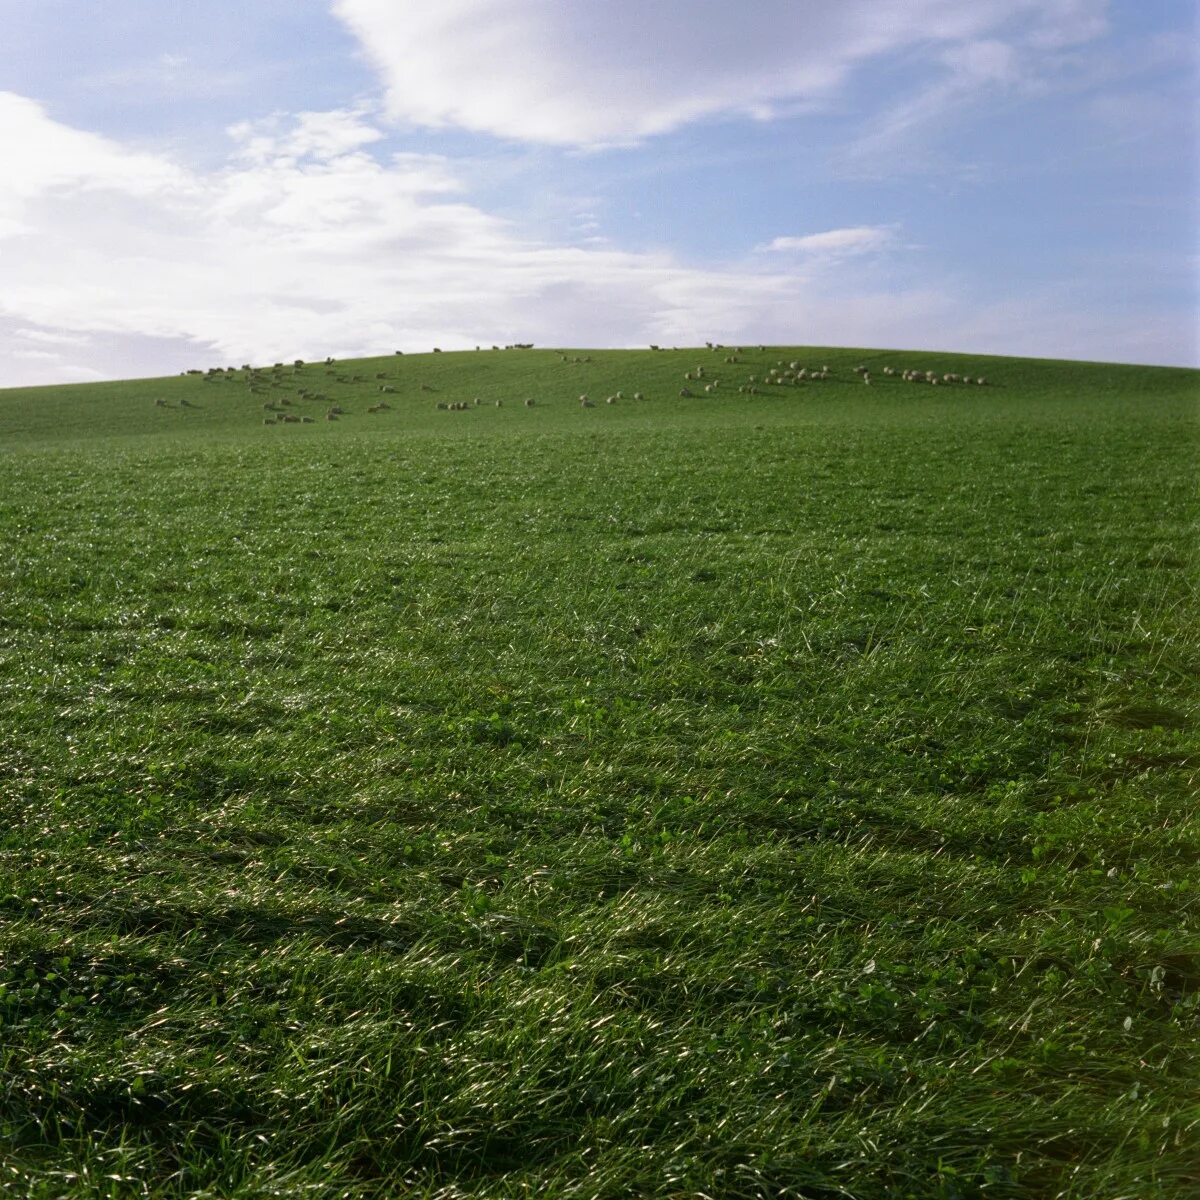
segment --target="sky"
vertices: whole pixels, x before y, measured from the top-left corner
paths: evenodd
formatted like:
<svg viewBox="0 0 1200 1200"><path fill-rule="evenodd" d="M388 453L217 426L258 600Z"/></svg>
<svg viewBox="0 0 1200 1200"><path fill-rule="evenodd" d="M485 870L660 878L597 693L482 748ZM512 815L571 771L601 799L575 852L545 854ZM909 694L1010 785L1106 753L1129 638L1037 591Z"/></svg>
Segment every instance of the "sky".
<svg viewBox="0 0 1200 1200"><path fill-rule="evenodd" d="M149 376L217 365L524 342L571 347L769 343L906 348L1200 366L1200 65L1196 0L514 0L0 0L0 387Z"/></svg>

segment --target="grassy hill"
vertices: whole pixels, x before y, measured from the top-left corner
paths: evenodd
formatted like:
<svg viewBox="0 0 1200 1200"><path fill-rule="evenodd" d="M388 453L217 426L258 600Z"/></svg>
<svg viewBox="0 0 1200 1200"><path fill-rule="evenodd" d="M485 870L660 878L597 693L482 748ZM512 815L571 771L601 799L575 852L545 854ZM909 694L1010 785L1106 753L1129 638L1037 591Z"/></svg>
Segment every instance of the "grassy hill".
<svg viewBox="0 0 1200 1200"><path fill-rule="evenodd" d="M1196 1194L1198 943L1196 498L1197 371L859 350L745 347L744 352L478 351L0 393L0 1193L18 1196L421 1196L1182 1197ZM988 385L908 383L883 367L986 376ZM794 361L831 378L765 384Z"/></svg>

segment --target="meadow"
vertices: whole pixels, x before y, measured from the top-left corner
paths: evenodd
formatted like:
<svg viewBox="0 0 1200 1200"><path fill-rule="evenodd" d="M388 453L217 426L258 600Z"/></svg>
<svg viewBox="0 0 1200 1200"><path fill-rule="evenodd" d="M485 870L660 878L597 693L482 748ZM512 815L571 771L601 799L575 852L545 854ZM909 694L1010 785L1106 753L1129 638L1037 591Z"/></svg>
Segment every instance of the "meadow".
<svg viewBox="0 0 1200 1200"><path fill-rule="evenodd" d="M0 393L0 1194L24 1197L714 1197L1173 1200L1200 1194L1200 878L1196 469L1200 372L879 350L747 348L731 352L487 350ZM929 386L882 374L883 365L987 376L987 386ZM737 390L792 361L831 368L831 378ZM720 389L684 382L699 364Z"/></svg>

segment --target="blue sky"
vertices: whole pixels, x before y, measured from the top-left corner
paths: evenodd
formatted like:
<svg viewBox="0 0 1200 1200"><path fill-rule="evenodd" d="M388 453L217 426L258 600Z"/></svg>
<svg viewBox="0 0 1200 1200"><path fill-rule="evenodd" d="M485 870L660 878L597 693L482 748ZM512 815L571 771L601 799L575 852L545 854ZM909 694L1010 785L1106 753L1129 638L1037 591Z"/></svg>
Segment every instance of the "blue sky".
<svg viewBox="0 0 1200 1200"><path fill-rule="evenodd" d="M707 340L907 347L1199 365L1196 5L1190 0L529 0L207 0L188 4L167 0L0 0L0 386L153 374L221 363L526 341L547 345L695 344Z"/></svg>

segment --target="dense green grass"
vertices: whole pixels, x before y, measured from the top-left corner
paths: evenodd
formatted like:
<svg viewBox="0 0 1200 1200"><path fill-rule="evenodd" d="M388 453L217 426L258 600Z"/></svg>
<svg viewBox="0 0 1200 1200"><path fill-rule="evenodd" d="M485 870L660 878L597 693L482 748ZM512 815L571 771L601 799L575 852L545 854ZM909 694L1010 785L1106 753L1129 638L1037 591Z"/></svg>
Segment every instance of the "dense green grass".
<svg viewBox="0 0 1200 1200"><path fill-rule="evenodd" d="M557 1196L1178 1198L1200 1190L1197 881L1196 372L899 353L749 350L738 365L708 353L483 352L309 367L262 381L185 379L0 393L0 1188L14 1196ZM835 368L832 380L738 395L735 386L789 359ZM884 363L986 374L991 386L929 388L881 376ZM286 396L315 423L263 426L264 404ZM677 396L695 364L725 380L717 395ZM486 405L465 413L433 406L479 395Z"/></svg>

